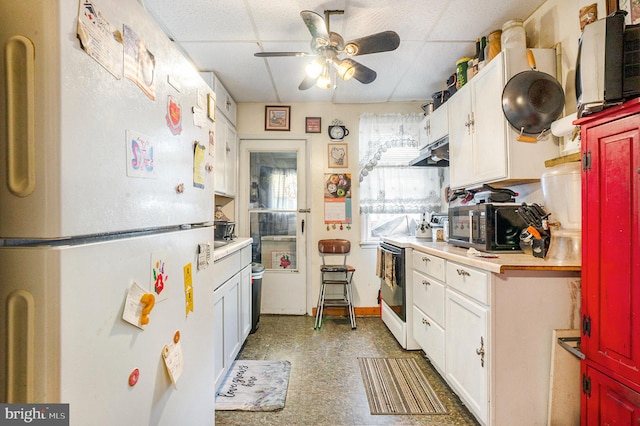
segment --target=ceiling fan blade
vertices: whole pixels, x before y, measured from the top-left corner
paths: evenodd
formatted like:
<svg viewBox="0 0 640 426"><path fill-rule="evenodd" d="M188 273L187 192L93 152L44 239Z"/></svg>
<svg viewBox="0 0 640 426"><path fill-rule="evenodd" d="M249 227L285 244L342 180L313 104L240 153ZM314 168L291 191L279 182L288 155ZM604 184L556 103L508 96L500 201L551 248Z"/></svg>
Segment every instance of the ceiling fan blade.
<svg viewBox="0 0 640 426"><path fill-rule="evenodd" d="M315 56L315 55L311 53L301 52L258 52L253 54L255 55L253 56L260 57L300 57Z"/></svg>
<svg viewBox="0 0 640 426"><path fill-rule="evenodd" d="M321 46L327 46L330 42L330 38L324 18L320 15L314 12L308 10L304 10L299 13L304 22L317 44Z"/></svg>
<svg viewBox="0 0 640 426"><path fill-rule="evenodd" d="M377 75L375 71L356 61L349 58L345 58L342 62L348 62L355 70L354 75L353 73L353 78L364 84L368 84L372 82L376 79Z"/></svg>
<svg viewBox="0 0 640 426"><path fill-rule="evenodd" d="M362 55L390 51L394 50L400 45L400 39L398 34L393 31L385 31L349 41L345 45L344 52L352 56Z"/></svg>
<svg viewBox="0 0 640 426"><path fill-rule="evenodd" d="M310 76L305 76L304 80L301 82L298 88L300 90L307 90L314 86L316 82L316 78L308 77Z"/></svg>

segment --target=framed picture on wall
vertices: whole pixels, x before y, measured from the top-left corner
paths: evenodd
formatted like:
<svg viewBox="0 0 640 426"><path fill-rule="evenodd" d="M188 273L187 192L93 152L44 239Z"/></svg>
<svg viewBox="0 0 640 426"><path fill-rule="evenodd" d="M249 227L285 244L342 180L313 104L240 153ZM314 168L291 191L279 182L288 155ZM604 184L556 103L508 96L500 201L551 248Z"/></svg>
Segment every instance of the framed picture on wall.
<svg viewBox="0 0 640 426"><path fill-rule="evenodd" d="M348 168L348 143L328 143L328 168Z"/></svg>
<svg viewBox="0 0 640 426"><path fill-rule="evenodd" d="M305 124L305 132L308 133L321 133L321 117L306 117Z"/></svg>
<svg viewBox="0 0 640 426"><path fill-rule="evenodd" d="M290 106L265 106L265 130L269 130L290 131Z"/></svg>

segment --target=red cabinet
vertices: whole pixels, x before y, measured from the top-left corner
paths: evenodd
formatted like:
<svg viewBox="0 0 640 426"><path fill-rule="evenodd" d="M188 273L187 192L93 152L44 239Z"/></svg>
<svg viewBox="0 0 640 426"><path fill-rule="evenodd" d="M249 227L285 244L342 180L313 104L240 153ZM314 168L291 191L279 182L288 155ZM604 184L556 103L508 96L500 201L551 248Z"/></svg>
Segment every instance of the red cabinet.
<svg viewBox="0 0 640 426"><path fill-rule="evenodd" d="M582 398L585 402L582 423L589 425L640 425L640 393L639 393L586 364L583 376L585 381L583 385L586 398Z"/></svg>
<svg viewBox="0 0 640 426"><path fill-rule="evenodd" d="M636 392L640 392L640 150L640 99L636 99L621 106L608 109L577 121L581 126L582 154L582 233L583 243L582 266L582 330L581 347L586 356L583 368L583 424L609 424L604 417L622 415L628 407L637 420L640 401ZM607 390L603 397L601 389L617 389L614 380L626 382L625 388L636 396L624 401L624 408L613 406L614 392ZM598 392L592 385L590 396L585 385L590 380L598 383ZM630 424L621 417L618 422L612 420L611 424Z"/></svg>

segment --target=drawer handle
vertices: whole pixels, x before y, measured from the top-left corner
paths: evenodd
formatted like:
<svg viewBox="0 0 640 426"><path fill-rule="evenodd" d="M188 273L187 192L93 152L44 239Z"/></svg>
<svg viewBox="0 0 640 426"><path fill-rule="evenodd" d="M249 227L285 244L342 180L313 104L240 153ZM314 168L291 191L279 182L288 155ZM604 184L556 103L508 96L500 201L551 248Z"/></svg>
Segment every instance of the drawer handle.
<svg viewBox="0 0 640 426"><path fill-rule="evenodd" d="M426 286L431 285L431 284L428 280L424 280L423 279L422 284Z"/></svg>
<svg viewBox="0 0 640 426"><path fill-rule="evenodd" d="M484 367L484 357L485 353L484 346L483 338L481 335L480 342L481 345L479 349L476 349L476 354L480 356L481 360L481 367Z"/></svg>
<svg viewBox="0 0 640 426"><path fill-rule="evenodd" d="M423 324L429 326L431 325L429 321L427 319L423 318L422 321Z"/></svg>
<svg viewBox="0 0 640 426"><path fill-rule="evenodd" d="M430 262L431 260L430 258L426 257L422 257L422 260L425 262Z"/></svg>
<svg viewBox="0 0 640 426"><path fill-rule="evenodd" d="M470 273L463 269L456 269L458 275L463 276L470 276Z"/></svg>

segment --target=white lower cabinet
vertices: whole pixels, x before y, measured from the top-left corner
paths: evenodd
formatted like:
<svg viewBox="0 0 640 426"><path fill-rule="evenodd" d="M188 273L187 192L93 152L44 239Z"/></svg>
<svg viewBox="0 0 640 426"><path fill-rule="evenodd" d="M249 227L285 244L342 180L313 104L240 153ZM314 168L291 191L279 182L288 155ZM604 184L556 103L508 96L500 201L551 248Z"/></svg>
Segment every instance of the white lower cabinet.
<svg viewBox="0 0 640 426"><path fill-rule="evenodd" d="M415 305L413 307L413 323L414 337L429 359L432 365L443 375L445 366L445 332L443 328L437 324L435 320L430 317Z"/></svg>
<svg viewBox="0 0 640 426"><path fill-rule="evenodd" d="M551 363L553 329L577 329L579 320L580 272L533 270L528 269L514 270L508 269L501 273L485 270L465 264L464 260L454 261L446 253L441 257L434 255L437 251L422 252L413 248L412 297L414 337L436 369L482 425L545 425L547 420Z"/></svg>
<svg viewBox="0 0 640 426"><path fill-rule="evenodd" d="M251 331L252 323L252 296L251 265L249 264L242 269L240 282L241 290L241 318L240 325L242 341L244 341Z"/></svg>
<svg viewBox="0 0 640 426"><path fill-rule="evenodd" d="M446 316L447 330L445 342L446 347L451 349L446 352L446 380L482 423L487 423L489 366L487 358L488 330L488 308L452 290L446 289Z"/></svg>
<svg viewBox="0 0 640 426"><path fill-rule="evenodd" d="M218 388L239 352L251 329L251 267L250 263L251 247L248 246L213 263L216 279L217 279L214 292L214 319L213 330L215 342L214 360L215 382L215 388Z"/></svg>

